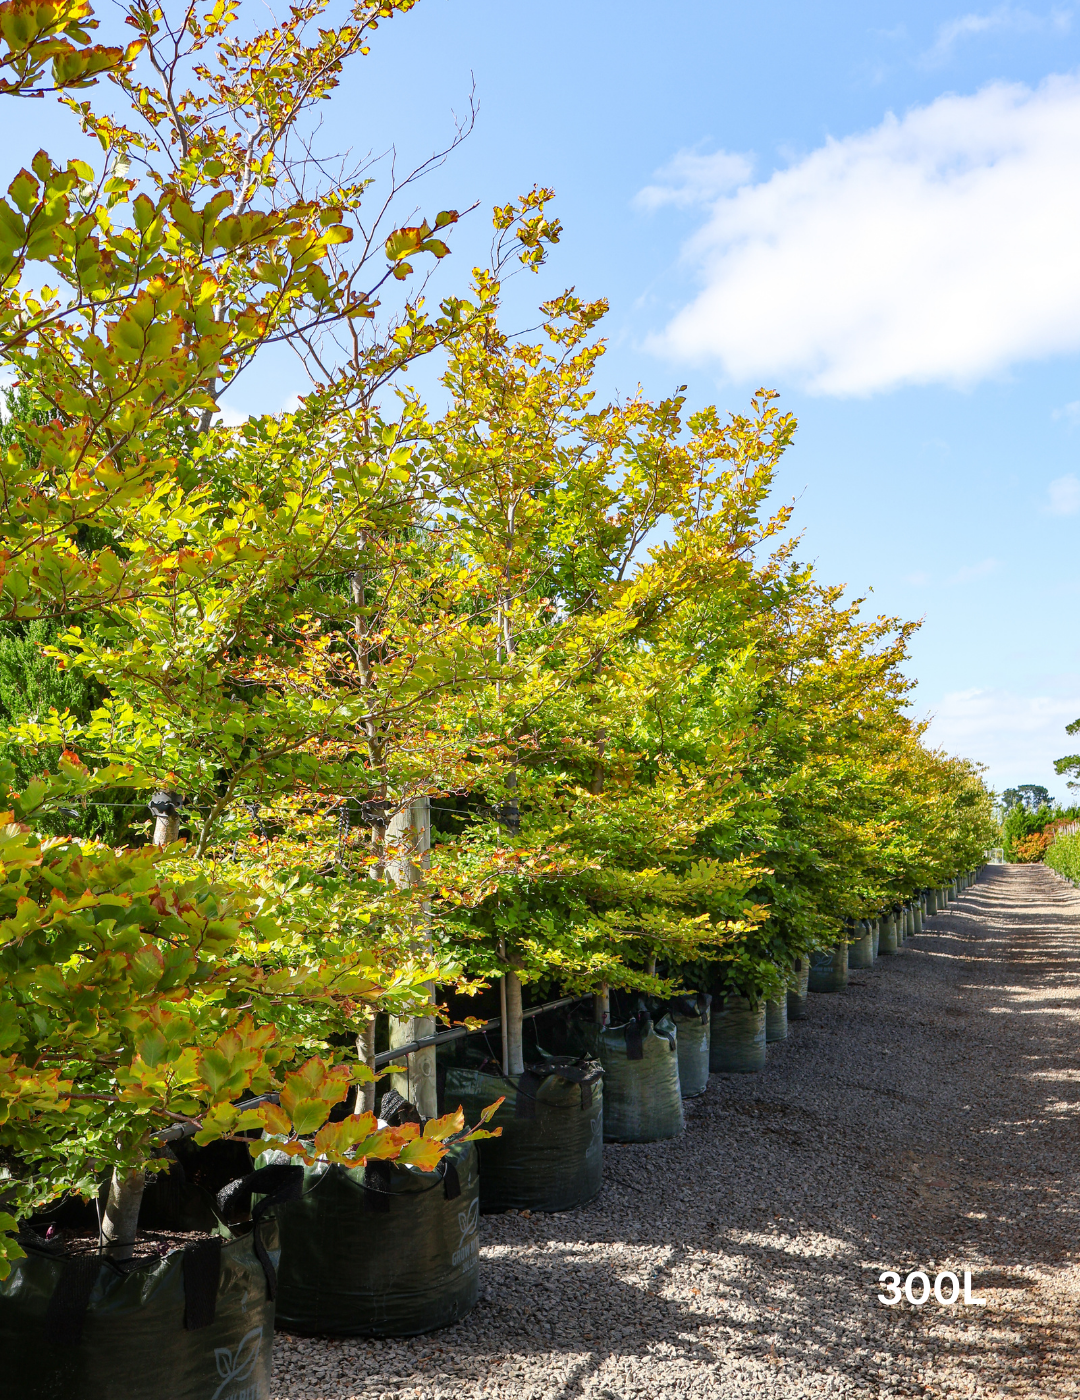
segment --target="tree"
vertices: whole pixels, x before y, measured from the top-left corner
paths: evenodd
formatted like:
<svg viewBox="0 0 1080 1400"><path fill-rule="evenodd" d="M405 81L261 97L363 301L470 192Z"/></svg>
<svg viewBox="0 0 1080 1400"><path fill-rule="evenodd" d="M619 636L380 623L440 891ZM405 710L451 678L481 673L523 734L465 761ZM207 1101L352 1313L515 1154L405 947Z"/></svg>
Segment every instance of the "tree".
<svg viewBox="0 0 1080 1400"><path fill-rule="evenodd" d="M309 153L303 123L380 21L411 8L413 0L354 5L344 26L316 29L323 4L297 6L284 24L237 38L238 7L188 8L178 25L136 0L125 13L139 39L126 47L88 44L96 20L83 0L46 6L12 0L0 7L4 92L13 97L92 86L104 72L131 103L130 127L97 104L65 97L105 152L100 168L39 153L0 201L0 353L30 407L0 464L6 503L0 597L9 623L63 622L63 647L44 651L106 689L100 710L89 718L56 709L21 726L30 744L84 741L101 761L92 772L68 752L57 775L8 793L13 816L6 964L5 1145L14 1164L13 1202L20 1213L106 1166L113 1171L106 1234L119 1252L129 1248L142 1184L161 1122L190 1121L204 1139L261 1124L297 1152L362 1070L338 1048L344 1030L358 1031L375 1006L411 1005L435 969L410 955L376 966L380 948L357 935L365 913L333 886L305 879L305 788L313 771L337 759L324 726L312 756L268 674L288 675L293 717L300 708L298 673L321 645L301 598L331 561L325 533L310 547L304 530L322 522L327 493L344 482L326 471L334 432L347 432L385 378L455 329L453 304L431 321L414 296L375 331L380 290L408 280L414 255L446 256L434 229L452 225L455 213L398 229L363 223L364 180L303 185ZM228 736L216 757L243 766L250 740L275 719L289 732L261 766L287 785L302 857L266 872L256 888L242 860L199 869L177 851L116 854L66 838L38 839L60 807L115 786L156 787L176 739L165 676L181 671L177 695L194 703L194 723ZM270 475L276 424L263 419L248 431L260 450L217 465L212 420L219 396L262 347L286 339L328 376L300 427L316 440L316 460L298 496ZM392 535L401 521L389 449L375 469L375 482L352 460L357 503L333 516L339 550L375 523ZM431 1130L421 1146L373 1133L370 1118L320 1135L328 1149L436 1160L446 1124ZM206 858L238 793L232 775L207 768L205 742L187 777L213 795L199 833L199 855ZM224 684L264 688L246 733ZM231 1104L240 1093L270 1085L282 1101L242 1117ZM324 340L337 327L347 338L343 361L327 367ZM44 1024L34 1001L43 988L54 1000L55 1024Z"/></svg>

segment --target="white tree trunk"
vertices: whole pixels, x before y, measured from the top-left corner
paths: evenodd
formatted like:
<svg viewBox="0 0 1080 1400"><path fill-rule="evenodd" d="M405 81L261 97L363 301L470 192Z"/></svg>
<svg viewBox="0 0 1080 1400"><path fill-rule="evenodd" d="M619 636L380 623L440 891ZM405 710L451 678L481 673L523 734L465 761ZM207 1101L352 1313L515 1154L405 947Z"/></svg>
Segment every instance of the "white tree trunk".
<svg viewBox="0 0 1080 1400"><path fill-rule="evenodd" d="M504 1031L506 1050L506 1060L507 1074L518 1075L524 1071L523 1046L522 990L521 982L516 972L508 970L504 977L506 996Z"/></svg>
<svg viewBox="0 0 1080 1400"><path fill-rule="evenodd" d="M387 866L388 873L399 887L415 887L421 883L422 873L430 866L430 799L423 797L413 800L389 820L386 831L387 845L399 848ZM435 1047L428 1047L407 1056L404 1070L391 1071L390 1080L394 1089L413 1104L423 1117L437 1117L436 1056ZM433 1035L435 1031L434 1016L413 1016L405 1018L392 1017L390 1024L390 1049ZM418 922L416 952L422 956L430 951L429 906L425 900ZM426 984L430 1001L434 999L434 985Z"/></svg>
<svg viewBox="0 0 1080 1400"><path fill-rule="evenodd" d="M358 1058L370 1068L374 1070L375 1040L376 1021L373 1013L357 1040ZM359 1086L356 1108L357 1113L374 1111L376 1086L374 1081Z"/></svg>
<svg viewBox="0 0 1080 1400"><path fill-rule="evenodd" d="M109 1257L119 1260L129 1259L132 1255L137 1232L138 1220L145 1183L145 1174L137 1169L122 1175L114 1170L111 1180L101 1226L102 1241Z"/></svg>

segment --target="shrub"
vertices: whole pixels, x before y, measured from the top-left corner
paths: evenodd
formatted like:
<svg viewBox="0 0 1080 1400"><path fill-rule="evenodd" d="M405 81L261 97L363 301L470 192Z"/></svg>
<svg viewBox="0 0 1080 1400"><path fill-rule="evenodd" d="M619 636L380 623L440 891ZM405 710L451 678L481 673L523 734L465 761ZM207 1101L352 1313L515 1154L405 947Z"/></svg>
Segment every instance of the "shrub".
<svg viewBox="0 0 1080 1400"><path fill-rule="evenodd" d="M1049 832L1038 832L1022 838L1015 843L1013 850L1013 859L1019 863L1037 863L1042 861L1046 853L1053 842L1053 834Z"/></svg>
<svg viewBox="0 0 1080 1400"><path fill-rule="evenodd" d="M1058 834L1049 847L1044 857L1044 863L1061 875L1075 883L1080 883L1080 833Z"/></svg>

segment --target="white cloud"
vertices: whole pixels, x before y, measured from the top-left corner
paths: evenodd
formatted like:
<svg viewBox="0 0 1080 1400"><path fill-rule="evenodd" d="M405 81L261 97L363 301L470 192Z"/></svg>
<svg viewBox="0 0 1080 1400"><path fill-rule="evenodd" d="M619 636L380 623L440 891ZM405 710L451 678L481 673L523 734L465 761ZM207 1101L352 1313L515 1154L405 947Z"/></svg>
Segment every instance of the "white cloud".
<svg viewBox="0 0 1080 1400"><path fill-rule="evenodd" d="M246 422L249 415L233 408L221 401L218 411L214 416L218 426L233 427L240 426Z"/></svg>
<svg viewBox="0 0 1080 1400"><path fill-rule="evenodd" d="M1066 420L1071 428L1080 422L1080 401L1073 401L1061 407L1052 411L1051 417L1053 421Z"/></svg>
<svg viewBox="0 0 1080 1400"><path fill-rule="evenodd" d="M680 359L717 360L730 377L761 383L789 379L821 394L866 394L912 383L968 384L1022 361L1080 349L1080 270L1075 231L1080 224L1080 79L1073 75L1048 78L1038 89L997 83L969 96L944 96L899 118L890 114L876 129L828 143L768 179L706 201L710 218L685 251L704 273L704 288L653 343L654 348Z"/></svg>
<svg viewBox="0 0 1080 1400"><path fill-rule="evenodd" d="M903 581L916 586L924 586L930 582L930 574L920 571L905 576Z"/></svg>
<svg viewBox="0 0 1080 1400"><path fill-rule="evenodd" d="M971 582L986 577L994 572L1000 567L999 562L993 558L987 558L974 565L962 567L945 580L950 584L961 584Z"/></svg>
<svg viewBox="0 0 1080 1400"><path fill-rule="evenodd" d="M929 744L988 765L988 781L999 790L1024 782L1041 783L1062 800L1068 797L1065 778L1054 775L1054 760L1076 749L1076 740L1065 733L1065 726L1080 716L1080 692L1062 697L1026 696L1003 689L975 689L948 693L933 709L933 717L926 739Z"/></svg>
<svg viewBox="0 0 1080 1400"><path fill-rule="evenodd" d="M1064 33L1070 29L1072 16L1068 9L1056 8L1045 15L1036 14L1023 8L1002 4L987 14L968 13L940 25L933 47L923 57L923 63L928 66L935 66L949 61L957 44L966 39L993 32L1008 32L1022 34L1051 32Z"/></svg>
<svg viewBox="0 0 1080 1400"><path fill-rule="evenodd" d="M1048 488L1049 504L1047 509L1050 514L1061 516L1073 515L1080 512L1080 481L1075 474L1068 474L1052 481Z"/></svg>
<svg viewBox="0 0 1080 1400"><path fill-rule="evenodd" d="M636 195L633 202L637 207L650 210L669 204L684 207L705 203L747 182L752 172L752 161L748 156L721 151L711 154L703 154L690 150L680 150L668 164L655 173L660 183L647 186Z"/></svg>

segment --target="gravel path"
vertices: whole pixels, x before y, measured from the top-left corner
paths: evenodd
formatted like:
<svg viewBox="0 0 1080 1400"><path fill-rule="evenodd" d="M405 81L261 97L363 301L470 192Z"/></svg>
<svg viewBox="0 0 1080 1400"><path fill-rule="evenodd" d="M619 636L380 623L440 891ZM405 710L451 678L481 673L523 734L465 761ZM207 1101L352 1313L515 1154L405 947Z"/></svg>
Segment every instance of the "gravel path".
<svg viewBox="0 0 1080 1400"><path fill-rule="evenodd" d="M463 1324L407 1342L338 1342L277 1336L274 1400L436 1400L480 1396L517 1400L653 1397L981 1396L1080 1397L1078 1222L1080 1150L1080 893L1042 866L993 867L922 935L853 980L846 994L811 997L809 1020L794 1024L759 1076L713 1076L707 1094L688 1103L688 1131L672 1143L606 1148L606 1187L589 1207L561 1215L487 1217L482 1221L482 1302ZM885 1268L972 1271L972 1291L986 1306L880 1305L878 1276Z"/></svg>

